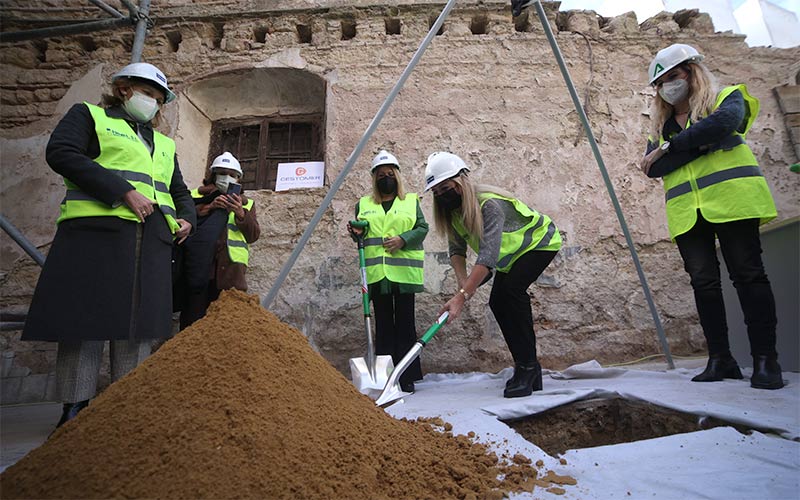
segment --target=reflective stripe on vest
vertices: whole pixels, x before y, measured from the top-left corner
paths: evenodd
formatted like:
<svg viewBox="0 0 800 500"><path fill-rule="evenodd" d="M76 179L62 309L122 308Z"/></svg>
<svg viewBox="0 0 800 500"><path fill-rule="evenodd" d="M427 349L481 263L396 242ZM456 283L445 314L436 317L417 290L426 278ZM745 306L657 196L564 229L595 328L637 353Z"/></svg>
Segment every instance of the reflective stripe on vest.
<svg viewBox="0 0 800 500"><path fill-rule="evenodd" d="M561 237L554 222L547 216L532 209L517 199L504 197L493 193L479 193L478 197L481 209L489 199L498 199L512 204L518 213L529 221L526 225L512 232L503 232L496 268L499 272L508 272L519 258L529 251L537 250L558 251L561 247ZM480 242L478 238L468 234L460 217L453 217L453 227L477 254L480 250Z"/></svg>
<svg viewBox="0 0 800 500"><path fill-rule="evenodd" d="M391 254L384 249L383 244L384 240L409 231L414 228L417 219L418 199L417 194L407 194L403 201L396 196L389 211L384 211L383 206L373 201L371 196L362 197L359 201L358 219L368 221L369 225L364 243L367 280L370 284L378 282L385 278L394 283L398 283L422 285L424 281L423 267L424 261L424 252L421 245L413 247L407 245Z"/></svg>
<svg viewBox="0 0 800 500"><path fill-rule="evenodd" d="M235 215L232 211L228 216L227 231L227 244L229 256L232 262L239 263L247 266L249 263L249 245L245 239L244 235L235 223ZM249 211L253 208L254 202L251 198L243 205L244 210Z"/></svg>
<svg viewBox="0 0 800 500"><path fill-rule="evenodd" d="M750 95L744 85L726 87L718 94L714 110L734 91L741 91L745 102L745 117L739 129L701 156L663 177L669 231L672 239L690 230L696 223L698 209L707 221L718 223L754 218L760 219L762 224L776 217L777 213L769 188L751 150L745 142L745 137L757 115L759 108L758 100ZM665 138L661 137L658 144L663 144Z"/></svg>
<svg viewBox="0 0 800 500"><path fill-rule="evenodd" d="M243 234L235 222L235 215L232 211L228 216L227 224L227 245L229 257L232 262L238 263L249 266L249 246ZM244 210L250 211L254 204L254 200L248 199L243 205ZM204 196L200 194L198 188L190 191L192 198L198 199Z"/></svg>
<svg viewBox="0 0 800 500"><path fill-rule="evenodd" d="M113 173L128 181L137 191L157 205L173 233L179 228L176 218L175 206L168 187L174 170L175 145L172 140L155 131L153 156L124 119L107 117L104 109L84 102L92 116L101 153L94 161ZM138 222L138 217L124 203L116 207L112 207L90 196L65 177L64 182L67 189L65 196L61 203L61 214L56 222L81 217L114 216L127 220Z"/></svg>

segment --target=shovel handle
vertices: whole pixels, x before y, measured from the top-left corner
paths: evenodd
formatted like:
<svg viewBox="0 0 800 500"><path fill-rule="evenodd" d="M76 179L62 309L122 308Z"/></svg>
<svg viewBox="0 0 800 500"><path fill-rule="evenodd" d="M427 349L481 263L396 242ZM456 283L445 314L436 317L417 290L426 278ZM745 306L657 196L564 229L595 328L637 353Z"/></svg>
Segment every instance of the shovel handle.
<svg viewBox="0 0 800 500"><path fill-rule="evenodd" d="M433 337L446 322L449 317L449 312L445 311L437 320L426 332L422 337L419 342L425 345L430 341Z"/></svg>

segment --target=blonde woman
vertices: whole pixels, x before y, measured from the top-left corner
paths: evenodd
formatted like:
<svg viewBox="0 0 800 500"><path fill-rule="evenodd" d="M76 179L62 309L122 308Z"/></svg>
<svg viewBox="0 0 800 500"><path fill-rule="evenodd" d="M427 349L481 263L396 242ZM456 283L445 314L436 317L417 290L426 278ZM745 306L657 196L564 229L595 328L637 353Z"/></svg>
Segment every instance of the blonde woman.
<svg viewBox="0 0 800 500"><path fill-rule="evenodd" d="M391 355L394 363L398 364L417 340L415 320L415 294L423 291L424 276L423 271L424 256L423 243L429 227L420 208L418 195L405 192L398 159L392 154L382 149L373 159L371 168L372 182L372 193L361 198L355 207L356 219L369 221L365 242L366 271L370 297L373 303L376 329L376 355ZM403 392L414 393L414 382L422 378L421 363L418 358L401 376L400 383ZM349 232L360 234L361 230L348 225Z"/></svg>
<svg viewBox="0 0 800 500"><path fill-rule="evenodd" d="M527 290L554 258L561 246L561 237L553 221L548 217L533 210L504 190L489 186L473 185L469 177L470 170L461 158L449 152L437 152L429 156L426 168L426 191L434 191L434 217L436 230L448 237L450 261L456 276L459 290L442 308L440 312L449 311L451 320L459 315L463 307L480 285L490 278L492 270L496 271L489 302L490 307L501 329L515 364L513 377L507 381L504 393L505 398L523 397L542 389L541 367L538 361L530 297ZM468 246L477 253L476 263L468 274L466 267L466 251Z"/></svg>
<svg viewBox="0 0 800 500"><path fill-rule="evenodd" d="M759 111L759 101L749 94L745 85L728 86L717 92L713 77L702 63L703 57L695 48L684 44L674 44L658 52L649 67L649 81L657 90L651 115L651 131L646 154L641 163L641 169L648 177L663 177L670 237L676 242L691 280L699 317L707 343L709 358L706 369L691 380L698 382L709 382L743 378L737 362L730 353L725 310L715 243L717 239L739 299L747 326L753 361L752 388L777 389L783 387L781 368L777 361L775 299L762 263L759 225L775 218L777 213L770 191L753 154L745 142L745 136Z"/></svg>

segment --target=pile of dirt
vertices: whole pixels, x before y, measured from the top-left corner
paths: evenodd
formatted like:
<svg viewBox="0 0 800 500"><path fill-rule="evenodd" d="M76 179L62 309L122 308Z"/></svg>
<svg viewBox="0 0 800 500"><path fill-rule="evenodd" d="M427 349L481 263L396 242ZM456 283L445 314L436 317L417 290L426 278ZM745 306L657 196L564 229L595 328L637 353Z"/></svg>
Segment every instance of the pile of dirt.
<svg viewBox="0 0 800 500"><path fill-rule="evenodd" d="M434 430L430 424L393 419L364 395L310 347L303 335L260 307L257 298L238 292L226 292L210 309L207 317L176 336L129 375L111 386L73 421L62 427L46 443L0 475L1 498L219 498L242 497L273 498L502 498L507 491L532 491L536 485L558 491L565 478L550 474L537 478L538 470L522 457L505 463L483 445L472 442L468 437Z"/></svg>

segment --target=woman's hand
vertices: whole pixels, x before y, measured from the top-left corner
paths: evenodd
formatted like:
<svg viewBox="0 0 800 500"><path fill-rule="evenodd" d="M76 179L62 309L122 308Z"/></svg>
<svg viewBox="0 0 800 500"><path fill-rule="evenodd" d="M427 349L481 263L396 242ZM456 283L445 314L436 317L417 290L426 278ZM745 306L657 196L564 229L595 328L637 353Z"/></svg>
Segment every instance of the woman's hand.
<svg viewBox="0 0 800 500"><path fill-rule="evenodd" d="M154 209L153 202L134 189L127 192L123 195L122 200L134 213L140 222L144 222L146 217L153 213Z"/></svg>
<svg viewBox="0 0 800 500"><path fill-rule="evenodd" d="M210 209L222 209L228 212L233 212L238 219L244 219L245 213L240 195L231 194L229 195L222 195L218 196L208 205Z"/></svg>
<svg viewBox="0 0 800 500"><path fill-rule="evenodd" d="M396 236L387 239L383 241L383 246L385 250L391 254L401 249L405 246L405 242L400 236Z"/></svg>
<svg viewBox="0 0 800 500"><path fill-rule="evenodd" d="M462 293L458 293L453 297L440 309L438 314L440 315L446 311L449 312L449 317L448 321L452 321L456 319L459 315L463 308L466 301L465 297Z"/></svg>
<svg viewBox="0 0 800 500"><path fill-rule="evenodd" d="M176 232L175 235L178 240L178 245L184 242L189 235L191 231L192 227L191 223L183 219L176 219L180 227Z"/></svg>
<svg viewBox="0 0 800 500"><path fill-rule="evenodd" d="M644 156L640 163L640 169L645 175L649 175L649 171L653 164L665 154L661 148L656 148L648 154Z"/></svg>

